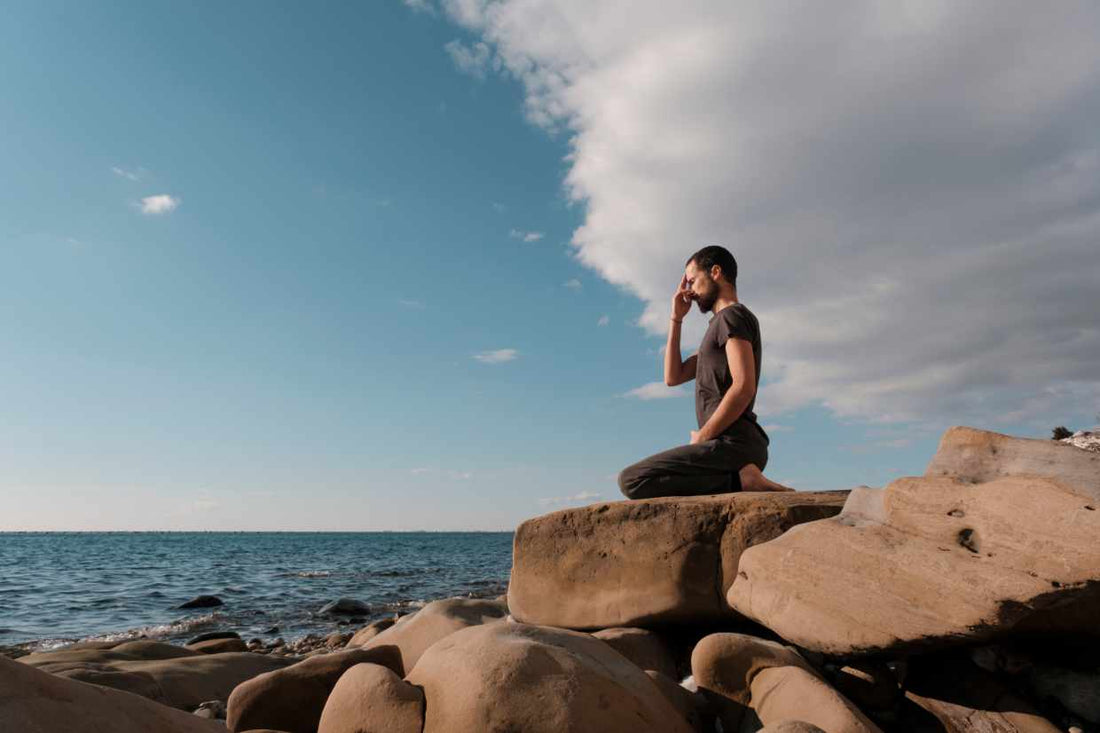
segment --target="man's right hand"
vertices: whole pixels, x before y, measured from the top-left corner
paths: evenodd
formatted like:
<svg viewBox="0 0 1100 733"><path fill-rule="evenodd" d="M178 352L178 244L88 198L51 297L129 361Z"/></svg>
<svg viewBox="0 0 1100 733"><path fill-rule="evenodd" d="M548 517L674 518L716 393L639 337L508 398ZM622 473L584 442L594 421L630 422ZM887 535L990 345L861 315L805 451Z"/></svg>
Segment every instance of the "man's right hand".
<svg viewBox="0 0 1100 733"><path fill-rule="evenodd" d="M680 283L672 299L672 318L678 320L682 320L690 311L692 300L694 296L692 290L687 285L686 274L681 279Z"/></svg>

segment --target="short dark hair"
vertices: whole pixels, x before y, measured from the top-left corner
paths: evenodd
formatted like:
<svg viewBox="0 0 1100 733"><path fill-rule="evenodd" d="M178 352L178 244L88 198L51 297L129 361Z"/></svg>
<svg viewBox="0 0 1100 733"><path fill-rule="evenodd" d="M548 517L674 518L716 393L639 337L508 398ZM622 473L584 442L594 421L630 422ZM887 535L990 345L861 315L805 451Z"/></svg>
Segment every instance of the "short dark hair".
<svg viewBox="0 0 1100 733"><path fill-rule="evenodd" d="M737 262L731 253L723 247L718 245L711 245L703 248L692 255L685 263L685 267L693 261L697 268L709 271L714 265L718 265L726 279L735 288L738 270Z"/></svg>

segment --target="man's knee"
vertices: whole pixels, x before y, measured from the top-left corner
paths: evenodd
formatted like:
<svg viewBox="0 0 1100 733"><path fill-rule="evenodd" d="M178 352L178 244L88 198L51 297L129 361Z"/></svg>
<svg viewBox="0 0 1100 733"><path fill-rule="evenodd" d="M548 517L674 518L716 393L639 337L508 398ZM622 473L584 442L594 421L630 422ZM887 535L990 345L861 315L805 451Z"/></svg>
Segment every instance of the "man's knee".
<svg viewBox="0 0 1100 733"><path fill-rule="evenodd" d="M642 477L632 466L622 470L618 476L618 484L621 492L626 498L631 499L643 498L639 495L642 482Z"/></svg>

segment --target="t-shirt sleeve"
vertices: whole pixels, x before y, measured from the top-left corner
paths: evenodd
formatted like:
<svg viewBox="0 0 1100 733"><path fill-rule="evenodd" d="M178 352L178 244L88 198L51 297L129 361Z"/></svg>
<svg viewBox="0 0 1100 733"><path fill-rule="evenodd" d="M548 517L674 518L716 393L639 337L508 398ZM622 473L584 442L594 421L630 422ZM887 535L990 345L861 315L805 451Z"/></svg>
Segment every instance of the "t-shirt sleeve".
<svg viewBox="0 0 1100 733"><path fill-rule="evenodd" d="M720 312L720 319L716 329L717 346L724 349L726 342L729 338L738 338L752 343L752 333L747 319L735 308L729 307Z"/></svg>

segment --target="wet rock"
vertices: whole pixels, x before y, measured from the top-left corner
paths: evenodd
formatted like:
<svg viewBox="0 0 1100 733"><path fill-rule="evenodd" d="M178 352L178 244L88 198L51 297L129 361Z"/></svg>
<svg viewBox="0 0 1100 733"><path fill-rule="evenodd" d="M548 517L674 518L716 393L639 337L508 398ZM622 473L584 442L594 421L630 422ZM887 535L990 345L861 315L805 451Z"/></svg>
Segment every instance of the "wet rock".
<svg viewBox="0 0 1100 733"><path fill-rule="evenodd" d="M336 615L347 615L370 614L370 606L362 601L350 598L341 598L327 604L320 609L319 614Z"/></svg>
<svg viewBox="0 0 1100 733"><path fill-rule="evenodd" d="M224 605L224 602L218 597L210 595L200 595L176 607L182 610L218 607Z"/></svg>
<svg viewBox="0 0 1100 733"><path fill-rule="evenodd" d="M289 733L312 733L316 730L327 698L341 676L350 668L361 663L381 664L392 669L400 669L400 656L392 646L381 646L373 649L351 649L308 658L285 668L244 681L232 691L228 701L227 727L234 732L257 728L276 726Z"/></svg>
<svg viewBox="0 0 1100 733"><path fill-rule="evenodd" d="M692 729L644 672L600 641L587 634L512 623L490 623L456 631L428 648L406 679L423 689L426 702L424 733L456 733L460 731L522 731L526 733L636 733L649 730L665 733L690 733Z"/></svg>
<svg viewBox="0 0 1100 733"><path fill-rule="evenodd" d="M361 733L365 731L384 731L388 733L422 733L424 726L424 694L421 689L404 681L387 667L375 664L356 664L341 676L325 703L317 733Z"/></svg>
<svg viewBox="0 0 1100 733"><path fill-rule="evenodd" d="M189 646L200 642L218 639L241 639L240 635L234 631L214 631L200 634L187 641L185 646Z"/></svg>
<svg viewBox="0 0 1100 733"><path fill-rule="evenodd" d="M520 622L590 630L623 626L648 626L658 623L698 623L726 619L734 615L725 601L726 592L736 576L740 554L748 547L773 539L795 525L836 515L843 504L846 492L795 492L787 493L737 493L713 496L681 497L607 503L555 512L523 522L516 531L508 602L512 615Z"/></svg>
<svg viewBox="0 0 1100 733"><path fill-rule="evenodd" d="M0 730L15 733L101 733L105 731L154 731L161 733L224 733L224 726L154 702L136 695L127 694L112 688L86 684L46 673L33 667L0 657Z"/></svg>

